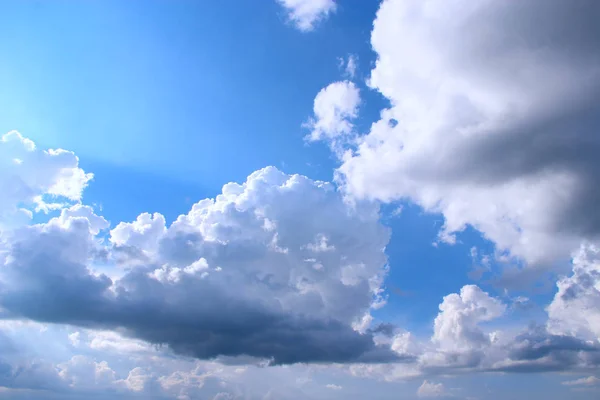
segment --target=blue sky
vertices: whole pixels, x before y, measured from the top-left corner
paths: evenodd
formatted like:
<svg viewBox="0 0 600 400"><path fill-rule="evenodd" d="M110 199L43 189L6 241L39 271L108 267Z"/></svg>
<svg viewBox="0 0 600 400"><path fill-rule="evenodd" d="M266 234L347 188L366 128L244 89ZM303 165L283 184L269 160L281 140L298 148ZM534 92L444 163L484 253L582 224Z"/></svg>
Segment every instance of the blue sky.
<svg viewBox="0 0 600 400"><path fill-rule="evenodd" d="M3 1L0 11L0 135L12 131L0 140L0 186L8 195L0 203L0 351L0 398L113 396L194 399L317 399L360 398L368 393L378 398L526 398L533 397L591 399L598 395L600 282L598 278L597 149L597 96L588 89L600 87L598 40L589 17L600 12L593 2L574 10L558 0L546 8L542 0L528 0L522 8L487 1L467 6L458 1L376 0L284 0L213 2L181 1L55 1ZM35 343L42 340L57 344L45 350ZM276 366L256 367L268 359Z"/></svg>
<svg viewBox="0 0 600 400"><path fill-rule="evenodd" d="M250 172L269 164L329 180L333 169L328 153L321 148L304 148L302 139L305 134L300 128L317 91L340 75L336 58L356 53L366 56L362 63L366 69L374 59L367 40L377 3L349 2L341 25L325 24L321 34L308 36L289 28L280 7L274 2L257 5L245 1L230 10L217 4L190 2L82 2L11 2L3 5L3 36L12 38L2 43L2 53L10 54L11 62L3 65L2 86L6 94L2 106L3 131L16 126L42 145L69 148L93 162L153 172L198 185L208 185L213 191L229 180L242 180ZM378 107L365 113L372 118L377 115ZM236 162L222 163L225 154ZM222 165L218 170L211 167L218 162Z"/></svg>

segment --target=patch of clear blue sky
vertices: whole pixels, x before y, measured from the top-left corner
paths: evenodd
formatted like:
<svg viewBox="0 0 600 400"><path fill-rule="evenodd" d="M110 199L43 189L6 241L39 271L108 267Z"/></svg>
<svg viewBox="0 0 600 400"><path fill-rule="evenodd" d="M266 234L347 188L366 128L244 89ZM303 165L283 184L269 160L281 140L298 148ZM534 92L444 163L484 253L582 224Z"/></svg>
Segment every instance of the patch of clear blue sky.
<svg viewBox="0 0 600 400"><path fill-rule="evenodd" d="M325 145L305 145L301 125L311 113L314 97L323 86L342 78L337 59L354 53L360 58L357 79L364 99L358 128L365 132L386 102L363 84L376 58L369 45L372 24L379 0L347 0L340 4L338 12L311 33L302 33L287 24L283 9L274 1L116 0L25 0L0 3L0 132L17 129L44 148L64 147L79 154L82 167L96 176L85 194L85 202L102 205L102 213L114 223L132 220L141 212L161 212L171 221L198 200L216 195L224 183L244 180L252 171L272 164L289 173L302 173L314 179L330 180L336 164ZM441 223L440 216L426 215L416 207L406 207L400 217L388 220L394 235L388 249L391 267L388 286L408 292L406 297L391 292L389 305L376 314L379 318L397 321L408 329L428 331L443 295L458 291L468 280L466 275L471 265L469 250L473 245L491 248L476 232L465 232L462 245L431 247Z"/></svg>
<svg viewBox="0 0 600 400"><path fill-rule="evenodd" d="M302 139L305 133L300 126L309 114L315 94L327 84L340 78L336 57L353 53L363 56L363 73L372 59L368 41L370 28L378 2L357 0L347 2L337 15L313 33L303 34L285 23L285 13L275 1L239 1L228 3L207 1L97 0L82 1L59 0L11 2L0 4L0 50L3 60L0 70L1 101L0 129L17 128L43 146L70 148L81 156L82 162L101 168L105 164L168 176L185 182L215 187L229 180L240 180L256 169L269 165L322 178L331 177L332 164L328 151L322 146L305 147Z"/></svg>

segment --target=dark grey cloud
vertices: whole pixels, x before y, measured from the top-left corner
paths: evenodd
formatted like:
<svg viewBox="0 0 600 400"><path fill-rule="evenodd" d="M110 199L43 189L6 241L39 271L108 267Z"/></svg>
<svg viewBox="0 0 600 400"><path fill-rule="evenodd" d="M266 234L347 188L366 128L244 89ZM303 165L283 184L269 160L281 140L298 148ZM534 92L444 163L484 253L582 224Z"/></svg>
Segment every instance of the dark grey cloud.
<svg viewBox="0 0 600 400"><path fill-rule="evenodd" d="M571 336L550 334L545 327L533 327L524 333L518 336L507 346L509 362L504 362L490 369L500 371L526 373L594 369L600 367L600 344L587 341Z"/></svg>
<svg viewBox="0 0 600 400"><path fill-rule="evenodd" d="M368 331L374 334L380 334L386 336L391 337L395 334L398 329L399 328L395 325L391 323L380 323L373 328Z"/></svg>

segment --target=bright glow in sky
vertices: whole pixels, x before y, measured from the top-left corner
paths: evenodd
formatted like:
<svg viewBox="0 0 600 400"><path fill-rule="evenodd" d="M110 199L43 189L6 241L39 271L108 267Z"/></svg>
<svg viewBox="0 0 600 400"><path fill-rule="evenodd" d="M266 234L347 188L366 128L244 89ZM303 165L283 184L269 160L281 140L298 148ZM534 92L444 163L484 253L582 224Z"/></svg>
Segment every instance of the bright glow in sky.
<svg viewBox="0 0 600 400"><path fill-rule="evenodd" d="M340 399L596 399L600 397L600 31L600 3L594 0L463 1L459 0L288 0L211 2L177 1L7 1L0 3L0 227L0 399L207 399L211 400Z"/></svg>

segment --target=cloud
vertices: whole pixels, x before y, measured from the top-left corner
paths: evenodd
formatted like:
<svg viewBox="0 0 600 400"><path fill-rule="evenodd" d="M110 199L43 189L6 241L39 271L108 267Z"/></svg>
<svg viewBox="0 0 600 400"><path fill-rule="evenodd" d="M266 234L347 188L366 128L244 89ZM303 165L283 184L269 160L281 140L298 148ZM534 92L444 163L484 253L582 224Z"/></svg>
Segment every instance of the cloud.
<svg viewBox="0 0 600 400"><path fill-rule="evenodd" d="M441 397L445 395L445 389L443 383L437 383L431 382L424 380L422 384L417 391L417 396L426 398L437 397Z"/></svg>
<svg viewBox="0 0 600 400"><path fill-rule="evenodd" d="M544 326L531 326L519 329L492 329L485 325L494 322L505 316L507 307L500 299L491 296L474 285L466 285L459 292L445 296L439 307L440 311L434 322L434 333L429 342L420 340L407 332L398 332L391 337L391 348L404 355L413 354L415 360L415 364L369 366L360 370L372 376L380 376L389 381L399 380L423 376L425 377L480 373L488 371L522 373L557 371L593 370L600 365L600 346L597 341L569 335L552 333Z"/></svg>
<svg viewBox="0 0 600 400"><path fill-rule="evenodd" d="M434 322L434 334L432 340L445 349L451 350L472 349L491 344L489 335L485 335L479 327L479 323L496 319L504 314L506 306L496 299L491 297L477 286L473 285L467 285L462 288L459 295L454 293L444 297L443 302L439 305L440 312Z"/></svg>
<svg viewBox="0 0 600 400"><path fill-rule="evenodd" d="M509 351L507 359L495 363L491 369L508 372L532 372L565 371L571 369L594 369L600 365L600 347L598 343L588 342L572 336L558 335L551 334L541 327L536 327L514 338L507 347Z"/></svg>
<svg viewBox="0 0 600 400"><path fill-rule="evenodd" d="M39 150L32 141L23 137L18 131L12 131L0 137L0 191L2 195L0 199L0 230L9 228L29 222L32 214L31 210L37 208L43 210L62 206L55 203L48 204L45 200L56 198L77 202L81 200L82 192L94 175L85 172L78 166L79 160L72 152L60 149Z"/></svg>
<svg viewBox="0 0 600 400"><path fill-rule="evenodd" d="M398 359L396 353L375 344L370 333L360 334L351 327L381 301L381 285L387 270L384 249L389 239L389 232L379 221L378 208L372 204L346 204L341 194L329 183L314 181L300 175L286 175L271 166L251 174L244 184L228 183L218 197L197 202L187 215L181 215L168 229L161 214L142 214L132 223L120 223L111 231L108 243L103 243L97 234L106 230L108 223L86 206L74 205L46 223L23 227L11 232L3 246L3 265L0 269L0 307L11 317L78 326L83 328L116 331L133 338L168 347L177 353L204 359L246 356L270 360L277 364L308 362L392 361ZM116 270L121 262L126 269L119 276L109 277L97 271L96 265L109 263ZM314 259L322 267L317 269L306 259Z"/></svg>
<svg viewBox="0 0 600 400"><path fill-rule="evenodd" d="M290 20L300 31L312 31L318 22L326 19L331 13L335 12L336 8L337 8L335 0L277 0L286 10Z"/></svg>
<svg viewBox="0 0 600 400"><path fill-rule="evenodd" d="M355 78L357 72L358 66L358 56L353 54L349 54L346 58L340 57L338 60L340 69L342 69L344 76L350 79Z"/></svg>
<svg viewBox="0 0 600 400"><path fill-rule="evenodd" d="M0 388L22 389L35 390L43 390L62 391L68 388L53 366L47 363L34 361L24 362L20 362L12 364L0 358Z"/></svg>
<svg viewBox="0 0 600 400"><path fill-rule="evenodd" d="M314 103L314 117L304 124L307 128L311 129L311 133L307 136L307 140L312 141L326 140L334 143L352 134L354 129L353 121L358 115L358 110L360 103L360 92L354 83L347 81L340 81L332 83L320 91L315 98Z"/></svg>
<svg viewBox="0 0 600 400"><path fill-rule="evenodd" d="M341 390L342 388L343 387L338 385L332 384L328 384L327 383L326 388L333 390Z"/></svg>
<svg viewBox="0 0 600 400"><path fill-rule="evenodd" d="M60 377L72 386L76 386L81 389L87 389L99 387L108 388L112 387L117 380L116 372L111 369L106 361L97 362L81 355L76 355L66 362L58 365L59 373Z"/></svg>
<svg viewBox="0 0 600 400"><path fill-rule="evenodd" d="M594 376L589 376L587 377L586 377L574 380L562 382L563 385L570 386L591 386L596 385L600 383L600 379Z"/></svg>
<svg viewBox="0 0 600 400"><path fill-rule="evenodd" d="M554 333L581 337L587 340L600 340L600 250L594 245L584 245L573 259L573 270L570 276L561 278L557 283L558 290L553 300L547 309L549 317L548 326L549 330Z"/></svg>
<svg viewBox="0 0 600 400"><path fill-rule="evenodd" d="M352 152L344 152L337 179L356 197L390 201L408 198L428 211L443 213L446 222L439 237L451 242L455 234L470 224L495 243L499 252L507 251L531 265L549 267L560 261L566 261L582 239L595 240L600 234L598 178L600 141L597 134L599 128L600 58L600 33L596 24L600 11L593 0L585 1L576 8L563 1L529 0L522 2L500 2L489 0L466 4L462 1L385 0L377 14L371 38L377 61L370 78L370 85L389 99L392 104Z"/></svg>

